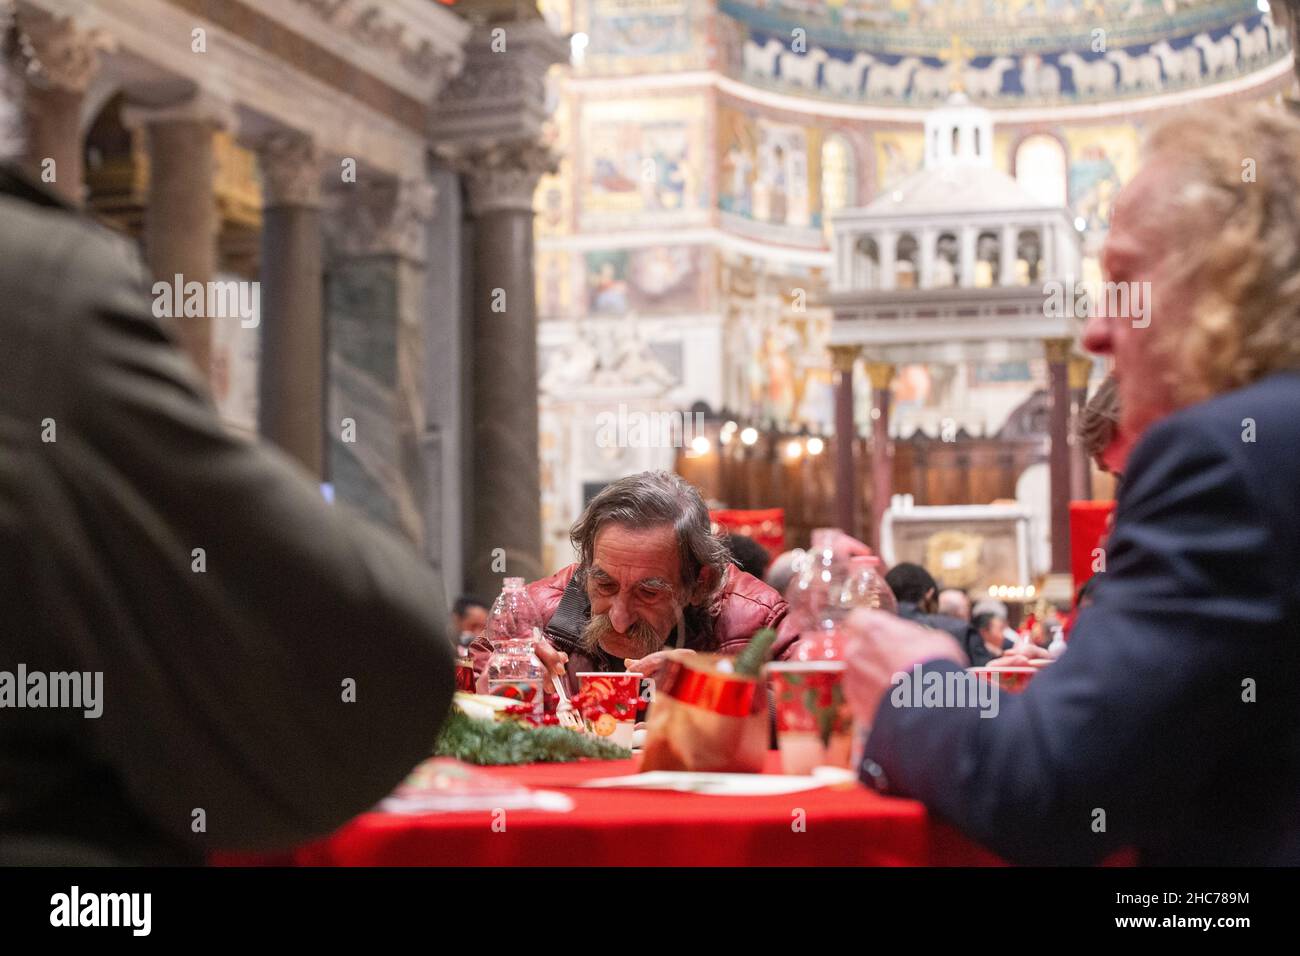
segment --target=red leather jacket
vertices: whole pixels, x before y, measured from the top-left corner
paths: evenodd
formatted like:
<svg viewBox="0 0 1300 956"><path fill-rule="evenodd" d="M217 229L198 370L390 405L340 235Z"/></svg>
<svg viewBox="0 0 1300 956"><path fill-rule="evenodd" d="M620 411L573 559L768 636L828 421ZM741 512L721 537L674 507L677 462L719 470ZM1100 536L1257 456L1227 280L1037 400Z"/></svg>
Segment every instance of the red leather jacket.
<svg viewBox="0 0 1300 956"><path fill-rule="evenodd" d="M778 634L772 657L782 660L788 656L798 636L792 620L787 618L788 605L782 596L763 582L731 564L727 570L722 587L714 597L710 610L713 621L712 634L688 634L680 645L697 651L733 655L739 652L757 630L766 627L776 627ZM529 594L541 613L549 640L568 654L570 683L575 683L573 675L579 672L623 669L623 663L575 647L567 632L554 629L551 624L561 601L578 567L575 563L546 578L533 582L527 586ZM472 644L470 649L476 676L481 674L493 649L485 630Z"/></svg>

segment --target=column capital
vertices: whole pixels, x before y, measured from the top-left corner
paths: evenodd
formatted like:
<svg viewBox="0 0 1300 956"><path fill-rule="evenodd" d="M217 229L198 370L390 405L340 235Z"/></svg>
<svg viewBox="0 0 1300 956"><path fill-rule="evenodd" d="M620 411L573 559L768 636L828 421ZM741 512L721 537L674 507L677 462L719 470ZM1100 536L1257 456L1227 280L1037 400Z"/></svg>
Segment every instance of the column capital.
<svg viewBox="0 0 1300 956"><path fill-rule="evenodd" d="M33 8L24 6L18 8L15 19L18 32L19 57L27 81L35 86L84 94L99 65L99 53L113 50L115 45L111 37L99 28L88 29L81 27L72 16L54 16Z"/></svg>
<svg viewBox="0 0 1300 956"><path fill-rule="evenodd" d="M532 138L483 144L439 147L435 152L452 170L465 177L472 214L477 217L496 211L532 212L534 193L541 176L555 172L558 167L558 156L549 147Z"/></svg>
<svg viewBox="0 0 1300 956"><path fill-rule="evenodd" d="M1048 362L1054 364L1063 364L1068 361L1074 345L1074 340L1070 338L1051 338L1043 340L1045 356Z"/></svg>
<svg viewBox="0 0 1300 956"><path fill-rule="evenodd" d="M313 139L307 135L296 131L286 130L270 134L259 144L258 153L263 182L265 206L298 206L315 208L321 206L321 173L319 152Z"/></svg>
<svg viewBox="0 0 1300 956"><path fill-rule="evenodd" d="M123 109L121 114L123 125L131 129L172 122L190 122L210 125L213 129L232 130L238 127L233 103L226 98L205 90L199 90L194 92L159 102L129 102Z"/></svg>
<svg viewBox="0 0 1300 956"><path fill-rule="evenodd" d="M1093 359L1089 356L1071 354L1068 359L1068 375L1069 387L1076 390L1081 389L1086 389L1094 366Z"/></svg>
<svg viewBox="0 0 1300 956"><path fill-rule="evenodd" d="M866 363L865 368L873 389L878 390L885 390L889 388L897 367L892 363L874 361Z"/></svg>
<svg viewBox="0 0 1300 956"><path fill-rule="evenodd" d="M331 213L325 219L325 233L330 253L340 256L395 255L422 264L427 256L426 226L436 210L437 189L425 179L402 179L377 177L363 173L357 182L334 184L328 192L325 203Z"/></svg>
<svg viewBox="0 0 1300 956"><path fill-rule="evenodd" d="M836 372L852 373L856 363L861 354L861 347L857 345L832 345L827 347L831 353L833 367Z"/></svg>
<svg viewBox="0 0 1300 956"><path fill-rule="evenodd" d="M464 16L478 20L464 46L464 66L445 86L430 112L429 137L435 143L445 144L539 138L550 112L546 77L552 65L570 60L570 39L555 32L535 10L527 12L528 5L497 4L501 9L487 11L465 10Z"/></svg>

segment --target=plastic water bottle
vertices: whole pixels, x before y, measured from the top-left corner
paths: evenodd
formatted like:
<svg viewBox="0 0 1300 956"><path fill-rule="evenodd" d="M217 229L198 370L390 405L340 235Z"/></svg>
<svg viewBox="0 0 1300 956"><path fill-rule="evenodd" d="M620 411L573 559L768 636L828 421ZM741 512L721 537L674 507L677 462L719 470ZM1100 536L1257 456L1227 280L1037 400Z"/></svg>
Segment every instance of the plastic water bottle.
<svg viewBox="0 0 1300 956"><path fill-rule="evenodd" d="M854 557L850 559L848 576L843 587L841 603L849 609L864 608L887 611L894 614L898 613L897 601L882 572L882 562L874 555Z"/></svg>
<svg viewBox="0 0 1300 956"><path fill-rule="evenodd" d="M800 638L791 652L791 659L800 661L841 659L839 624L848 612L843 603L843 592L848 579L849 565L836 556L833 545L837 533L835 529L820 528L812 532L812 543L799 572L788 585L786 595L790 616L795 622Z"/></svg>
<svg viewBox="0 0 1300 956"><path fill-rule="evenodd" d="M494 648L485 672L484 689L488 694L509 698L532 707L534 716L540 718L544 711L545 670L535 652L535 644L541 635L541 616L525 589L522 577L505 578L504 589L492 606L485 633Z"/></svg>

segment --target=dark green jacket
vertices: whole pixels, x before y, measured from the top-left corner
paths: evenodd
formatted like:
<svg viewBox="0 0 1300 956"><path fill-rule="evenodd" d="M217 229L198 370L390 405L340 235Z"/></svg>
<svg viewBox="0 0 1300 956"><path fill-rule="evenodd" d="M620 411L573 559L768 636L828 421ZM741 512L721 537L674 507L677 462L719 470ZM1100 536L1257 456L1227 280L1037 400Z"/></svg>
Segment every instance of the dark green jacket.
<svg viewBox="0 0 1300 956"><path fill-rule="evenodd" d="M316 483L277 451L224 432L196 371L152 313L147 285L135 248L5 170L0 181L0 672L102 672L102 716L88 719L81 710L0 707L0 862L196 861L208 850L282 847L329 831L382 798L430 749L454 691L441 584L409 547L323 499ZM346 681L355 682L355 702L345 701Z"/></svg>

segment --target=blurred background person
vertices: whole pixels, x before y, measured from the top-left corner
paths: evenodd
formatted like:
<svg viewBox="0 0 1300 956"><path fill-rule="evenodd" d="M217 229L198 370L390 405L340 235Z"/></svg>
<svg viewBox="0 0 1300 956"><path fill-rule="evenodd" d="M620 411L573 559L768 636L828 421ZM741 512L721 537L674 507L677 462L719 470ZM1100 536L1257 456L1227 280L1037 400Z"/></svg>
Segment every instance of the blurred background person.
<svg viewBox="0 0 1300 956"><path fill-rule="evenodd" d="M938 585L928 571L917 563L901 562L889 570L885 578L898 603L899 617L946 633L954 640L966 658L980 654L981 640L969 621L938 612Z"/></svg>
<svg viewBox="0 0 1300 956"><path fill-rule="evenodd" d="M1014 642L1006 636L1006 619L996 614L986 612L975 616L972 620L972 625L979 634L982 646L981 653L971 655L973 666L985 666L991 661L1001 657L1014 646Z"/></svg>
<svg viewBox="0 0 1300 956"><path fill-rule="evenodd" d="M939 593L937 607L938 613L961 620L970 621L972 616L971 601L965 591L953 588L945 588Z"/></svg>
<svg viewBox="0 0 1300 956"><path fill-rule="evenodd" d="M469 595L460 595L453 603L451 614L451 633L455 639L458 651L463 656L468 656L468 648L479 635L483 633L488 621L488 606L479 598Z"/></svg>
<svg viewBox="0 0 1300 956"><path fill-rule="evenodd" d="M741 534L730 534L723 539L732 557L733 564L748 574L761 581L764 579L770 560L770 556L766 549L751 537Z"/></svg>

